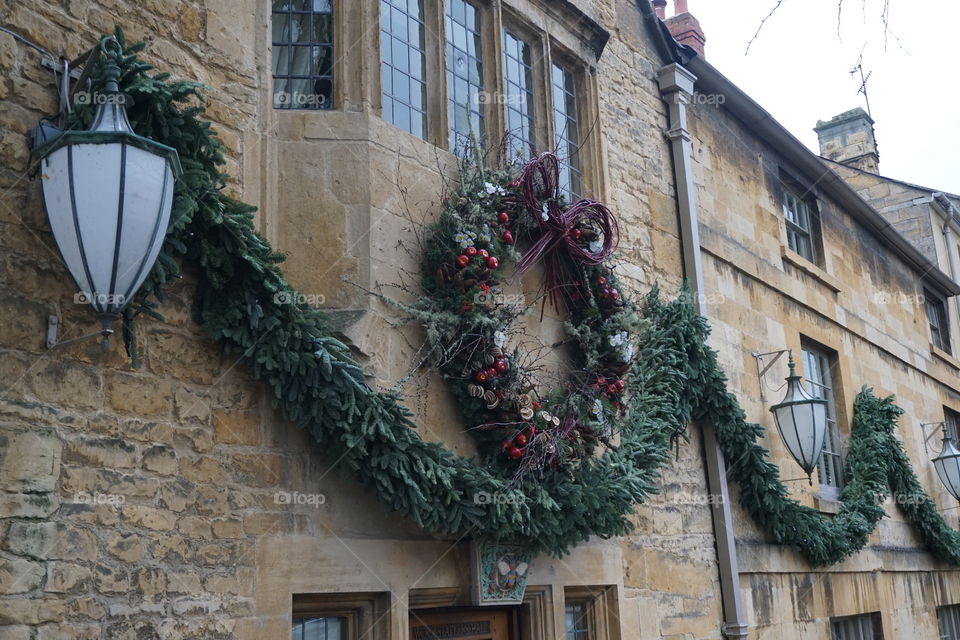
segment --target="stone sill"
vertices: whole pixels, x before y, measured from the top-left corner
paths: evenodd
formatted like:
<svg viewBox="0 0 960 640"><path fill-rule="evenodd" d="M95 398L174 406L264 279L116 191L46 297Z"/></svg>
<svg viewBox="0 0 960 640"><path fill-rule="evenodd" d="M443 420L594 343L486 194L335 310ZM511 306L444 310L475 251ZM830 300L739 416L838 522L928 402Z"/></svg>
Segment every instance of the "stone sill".
<svg viewBox="0 0 960 640"><path fill-rule="evenodd" d="M954 369L956 370L960 370L960 361L949 353L931 343L929 346L931 354Z"/></svg>
<svg viewBox="0 0 960 640"><path fill-rule="evenodd" d="M827 492L821 489L821 492L814 495L814 502L816 510L822 513L835 515L839 512L842 505L839 499L839 492Z"/></svg>
<svg viewBox="0 0 960 640"><path fill-rule="evenodd" d="M781 254L782 258L785 262L802 271L830 289L835 293L839 293L842 289L840 281L829 274L820 267L793 251L786 246L781 246Z"/></svg>

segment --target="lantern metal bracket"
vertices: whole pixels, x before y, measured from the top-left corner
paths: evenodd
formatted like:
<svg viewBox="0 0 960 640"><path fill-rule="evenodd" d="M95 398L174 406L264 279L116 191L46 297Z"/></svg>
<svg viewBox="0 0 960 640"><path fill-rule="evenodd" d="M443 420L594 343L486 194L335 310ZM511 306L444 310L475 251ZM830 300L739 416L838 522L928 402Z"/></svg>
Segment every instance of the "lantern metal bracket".
<svg viewBox="0 0 960 640"><path fill-rule="evenodd" d="M46 335L46 347L50 349L98 337L102 338L102 345L105 347L109 338L115 331L110 328L105 328L90 334L62 341L58 341L58 328L60 324L60 320L58 316L50 315L48 319Z"/></svg>
<svg viewBox="0 0 960 640"><path fill-rule="evenodd" d="M938 431L942 431L946 433L946 421L935 422L921 423L920 425L923 437L923 442L926 455L930 453L927 444L931 439L935 437ZM928 428L931 428L929 432L928 434Z"/></svg>
<svg viewBox="0 0 960 640"><path fill-rule="evenodd" d="M764 390L765 382L765 375L774 364L786 353L792 354L792 349L787 348L775 351L762 353L756 352L752 352L753 357L756 359L760 391L760 397L761 401L766 401ZM783 387L782 386L772 390L776 391ZM773 356L768 361L764 359Z"/></svg>

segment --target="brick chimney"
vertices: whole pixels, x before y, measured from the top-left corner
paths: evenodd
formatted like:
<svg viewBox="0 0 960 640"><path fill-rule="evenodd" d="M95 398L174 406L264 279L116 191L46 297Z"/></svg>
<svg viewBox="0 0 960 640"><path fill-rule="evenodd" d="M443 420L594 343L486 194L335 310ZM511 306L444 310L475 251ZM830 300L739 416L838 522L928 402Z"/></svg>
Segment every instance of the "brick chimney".
<svg viewBox="0 0 960 640"><path fill-rule="evenodd" d="M874 131L874 120L860 107L832 117L829 121L818 121L814 130L818 133L821 157L875 174L879 174L879 156Z"/></svg>
<svg viewBox="0 0 960 640"><path fill-rule="evenodd" d="M674 6L675 11L673 16L664 21L675 40L692 48L701 56L705 56L705 36L697 19L689 12L687 0L675 0ZM659 16L664 9L659 6L660 3L655 0L653 4Z"/></svg>

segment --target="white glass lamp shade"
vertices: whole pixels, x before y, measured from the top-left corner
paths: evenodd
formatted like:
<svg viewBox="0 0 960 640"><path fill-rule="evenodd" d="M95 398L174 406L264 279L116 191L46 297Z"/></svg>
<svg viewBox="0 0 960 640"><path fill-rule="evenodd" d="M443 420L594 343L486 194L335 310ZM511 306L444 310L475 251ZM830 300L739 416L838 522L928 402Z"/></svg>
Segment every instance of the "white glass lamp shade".
<svg viewBox="0 0 960 640"><path fill-rule="evenodd" d="M957 448L956 442L952 436L948 435L944 437L942 451L933 461L936 470L942 482L954 498L960 500L960 449Z"/></svg>
<svg viewBox="0 0 960 640"><path fill-rule="evenodd" d="M800 376L796 375L792 358L790 364L790 374L787 380L787 390L784 400L780 403L771 407L779 433L788 451L809 477L819 462L825 441L827 422L827 400L813 398L803 387Z"/></svg>
<svg viewBox="0 0 960 640"><path fill-rule="evenodd" d="M87 131L65 131L38 150L43 200L53 234L63 259L79 290L106 325L132 300L156 261L166 234L173 200L174 182L180 170L176 150L133 133L126 116L122 96L108 80L107 92L99 94L101 102L91 129Z"/></svg>

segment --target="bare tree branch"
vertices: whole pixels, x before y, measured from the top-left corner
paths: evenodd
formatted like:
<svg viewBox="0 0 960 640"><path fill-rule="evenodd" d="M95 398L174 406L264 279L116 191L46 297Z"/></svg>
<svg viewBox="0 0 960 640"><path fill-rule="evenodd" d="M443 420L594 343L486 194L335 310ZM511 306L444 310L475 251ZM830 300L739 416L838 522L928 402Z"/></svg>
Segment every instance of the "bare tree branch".
<svg viewBox="0 0 960 640"><path fill-rule="evenodd" d="M745 51L745 55L749 54L750 47L757 38L766 22L770 19L779 8L784 1L785 0L777 0L776 4L766 17L763 18L755 33L748 43Z"/></svg>

